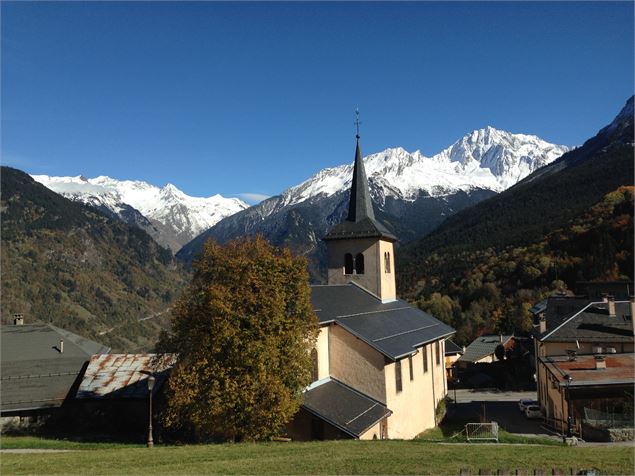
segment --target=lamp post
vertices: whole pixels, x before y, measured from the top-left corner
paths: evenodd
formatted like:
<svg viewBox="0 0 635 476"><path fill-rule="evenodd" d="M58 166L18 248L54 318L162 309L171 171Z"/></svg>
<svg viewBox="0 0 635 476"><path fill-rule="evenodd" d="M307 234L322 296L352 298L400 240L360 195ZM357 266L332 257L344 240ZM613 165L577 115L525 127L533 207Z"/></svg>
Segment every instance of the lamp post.
<svg viewBox="0 0 635 476"><path fill-rule="evenodd" d="M155 382L155 377L152 375L150 375L147 380L147 384L149 392L149 422L148 433L147 448L153 448L154 445L153 440L152 417L152 392Z"/></svg>
<svg viewBox="0 0 635 476"><path fill-rule="evenodd" d="M453 388L454 390L454 403L456 406L458 402L457 401L456 390L457 386L460 382L459 378L455 376Z"/></svg>
<svg viewBox="0 0 635 476"><path fill-rule="evenodd" d="M566 391L567 393L567 416L568 414L567 423L567 437L570 438L572 437L572 427L573 421L571 404L570 391L570 384L573 379L569 374L565 374L564 377L567 381Z"/></svg>

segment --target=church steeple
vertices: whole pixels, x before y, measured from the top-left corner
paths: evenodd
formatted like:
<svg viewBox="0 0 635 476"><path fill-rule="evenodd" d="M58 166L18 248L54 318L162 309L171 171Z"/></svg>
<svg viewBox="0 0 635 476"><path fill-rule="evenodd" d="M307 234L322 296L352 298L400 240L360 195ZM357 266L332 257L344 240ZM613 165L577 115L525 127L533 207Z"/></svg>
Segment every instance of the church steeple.
<svg viewBox="0 0 635 476"><path fill-rule="evenodd" d="M396 300L396 289L394 275L394 250L393 243L398 239L375 218L369 185L362 157L360 141L358 111L356 111L357 118L355 123L357 127L355 158L348 210L348 214L344 220L332 228L324 238L327 243L328 253L328 284L340 284L355 283L385 302Z"/></svg>

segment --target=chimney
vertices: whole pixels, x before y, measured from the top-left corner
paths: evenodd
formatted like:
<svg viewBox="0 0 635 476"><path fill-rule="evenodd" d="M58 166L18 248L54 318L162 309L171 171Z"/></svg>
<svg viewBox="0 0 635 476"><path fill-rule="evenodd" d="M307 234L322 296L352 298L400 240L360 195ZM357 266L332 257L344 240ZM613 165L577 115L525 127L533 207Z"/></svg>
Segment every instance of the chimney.
<svg viewBox="0 0 635 476"><path fill-rule="evenodd" d="M595 360L595 366L596 370L604 370L607 368L606 363L605 356L603 355L596 355L594 356Z"/></svg>
<svg viewBox="0 0 635 476"><path fill-rule="evenodd" d="M14 319L14 325L18 326L22 326L24 323L24 321L23 314L15 314L13 315Z"/></svg>
<svg viewBox="0 0 635 476"><path fill-rule="evenodd" d="M59 345L59 352L62 353L64 352L64 341L62 340L60 340Z"/></svg>
<svg viewBox="0 0 635 476"><path fill-rule="evenodd" d="M499 341L502 345L503 341L503 335L501 334L499 334Z"/></svg>
<svg viewBox="0 0 635 476"><path fill-rule="evenodd" d="M544 314L540 316L539 321L539 332L542 334L546 332L547 328L546 323L546 319L544 315Z"/></svg>
<svg viewBox="0 0 635 476"><path fill-rule="evenodd" d="M611 317L615 317L616 315L615 303L615 299L612 295L608 297L608 308L609 316Z"/></svg>

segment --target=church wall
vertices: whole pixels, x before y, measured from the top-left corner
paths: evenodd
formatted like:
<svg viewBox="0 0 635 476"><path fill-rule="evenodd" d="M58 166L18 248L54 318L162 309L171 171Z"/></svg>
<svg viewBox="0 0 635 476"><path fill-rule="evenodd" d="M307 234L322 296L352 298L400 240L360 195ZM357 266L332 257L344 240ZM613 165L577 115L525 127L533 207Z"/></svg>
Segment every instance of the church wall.
<svg viewBox="0 0 635 476"><path fill-rule="evenodd" d="M443 355L443 342L439 346L441 354L440 362L437 366L435 354L435 344L431 343L418 349L417 353L412 357L413 373L413 379L410 381L409 361L408 357L401 359L402 385L402 391L397 393L396 382L396 363L386 365L385 374L386 379L385 383L387 396L386 403L388 408L394 412L388 419L388 437L392 439L408 439L413 438L422 432L435 426L435 412L438 402L444 398L447 393L447 385ZM424 373L423 358L424 351L428 357L428 371Z"/></svg>
<svg viewBox="0 0 635 476"><path fill-rule="evenodd" d="M378 286L381 290L379 295L383 302L388 301L396 300L395 259L393 243L385 240L380 240L378 244L378 255L377 259L379 264L378 282ZM384 259L385 253L389 253L390 268L390 272L386 273L385 263Z"/></svg>
<svg viewBox="0 0 635 476"><path fill-rule="evenodd" d="M329 326L325 326L320 328L320 329L316 343L316 349L318 353L318 380L325 378L329 376Z"/></svg>
<svg viewBox="0 0 635 476"><path fill-rule="evenodd" d="M383 268L383 263L378 262L379 254L379 249L378 240L374 238L360 239L332 240L328 242L328 284L346 284L350 282L355 282L377 296L379 296L381 291L378 270ZM364 274L344 274L344 261L346 253L350 253L354 257L359 253L364 254Z"/></svg>
<svg viewBox="0 0 635 476"><path fill-rule="evenodd" d="M329 330L329 350L330 372L331 376L381 402L386 402L386 393L384 375L384 357L379 352L338 325L330 325Z"/></svg>

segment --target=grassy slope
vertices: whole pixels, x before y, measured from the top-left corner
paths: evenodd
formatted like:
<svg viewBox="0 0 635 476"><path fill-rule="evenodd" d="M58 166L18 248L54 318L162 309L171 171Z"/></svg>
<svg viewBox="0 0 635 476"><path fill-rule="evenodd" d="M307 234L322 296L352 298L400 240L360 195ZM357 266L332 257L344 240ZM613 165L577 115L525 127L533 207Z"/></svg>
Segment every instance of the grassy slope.
<svg viewBox="0 0 635 476"><path fill-rule="evenodd" d="M570 447L531 445L479 445L457 444L441 445L415 441L339 441L304 443L274 443L155 447L152 451L145 448L130 447L95 449L95 444L87 444L85 449L64 453L34 454L3 454L0 465L2 474L257 474L458 474L461 469L468 469L477 475L479 469L526 469L533 475L533 469L585 469L597 468L603 474L632 474L634 462L632 447ZM3 439L3 447L15 446L16 439ZM77 449L77 444L71 444L70 449Z"/></svg>

